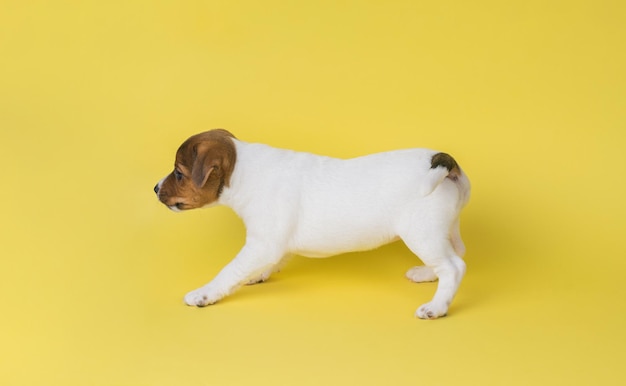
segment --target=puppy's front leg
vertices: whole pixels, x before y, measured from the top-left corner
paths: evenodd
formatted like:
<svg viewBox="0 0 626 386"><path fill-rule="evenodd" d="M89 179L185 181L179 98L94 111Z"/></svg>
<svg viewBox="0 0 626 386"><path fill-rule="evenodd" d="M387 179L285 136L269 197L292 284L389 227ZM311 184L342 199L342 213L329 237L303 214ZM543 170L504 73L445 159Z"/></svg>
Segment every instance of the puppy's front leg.
<svg viewBox="0 0 626 386"><path fill-rule="evenodd" d="M190 292L185 296L184 300L187 305L202 307L213 304L232 293L241 286L264 272L268 271L280 261L283 254L276 251L271 251L269 247L265 247L260 243L256 243L248 241L239 253L228 265L224 267L212 281L206 285L202 287Z"/></svg>

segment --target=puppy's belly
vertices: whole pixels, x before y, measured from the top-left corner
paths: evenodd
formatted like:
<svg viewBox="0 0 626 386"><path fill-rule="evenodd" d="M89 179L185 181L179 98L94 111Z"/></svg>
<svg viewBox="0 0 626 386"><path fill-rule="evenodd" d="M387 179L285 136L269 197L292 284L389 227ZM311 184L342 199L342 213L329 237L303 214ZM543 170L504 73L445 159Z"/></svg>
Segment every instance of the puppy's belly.
<svg viewBox="0 0 626 386"><path fill-rule="evenodd" d="M305 257L316 258L325 258L344 253L371 250L399 239L396 236L379 233L373 233L349 232L345 231L333 233L324 232L324 234L297 239L292 245L291 249L291 253Z"/></svg>

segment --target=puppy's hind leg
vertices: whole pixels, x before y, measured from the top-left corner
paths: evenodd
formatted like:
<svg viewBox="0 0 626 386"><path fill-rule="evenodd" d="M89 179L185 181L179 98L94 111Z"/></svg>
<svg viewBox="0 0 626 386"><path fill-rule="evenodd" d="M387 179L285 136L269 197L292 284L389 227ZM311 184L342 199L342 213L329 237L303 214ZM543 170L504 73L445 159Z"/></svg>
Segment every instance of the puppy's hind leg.
<svg viewBox="0 0 626 386"><path fill-rule="evenodd" d="M432 300L418 308L415 315L423 319L434 319L446 315L449 307L457 291L466 269L466 265L462 259L453 254L450 258L444 259L438 262L433 269L439 280L438 286L435 294Z"/></svg>
<svg viewBox="0 0 626 386"><path fill-rule="evenodd" d="M439 281L435 295L431 301L419 307L416 312L416 316L423 319L434 319L446 315L449 307L456 293L465 271L465 263L457 254L447 234L434 235L430 232L425 235L418 235L414 233L402 238L408 247L425 263L427 267L417 267L410 270L406 275L413 274L414 281L432 281L436 277Z"/></svg>
<svg viewBox="0 0 626 386"><path fill-rule="evenodd" d="M432 267L424 266L415 266L408 270L406 274L407 278L415 283L432 282L437 280L437 276ZM457 219L451 229L450 234L450 241L453 248L456 253L456 255L462 258L464 255L466 250L460 234L460 226L459 219Z"/></svg>

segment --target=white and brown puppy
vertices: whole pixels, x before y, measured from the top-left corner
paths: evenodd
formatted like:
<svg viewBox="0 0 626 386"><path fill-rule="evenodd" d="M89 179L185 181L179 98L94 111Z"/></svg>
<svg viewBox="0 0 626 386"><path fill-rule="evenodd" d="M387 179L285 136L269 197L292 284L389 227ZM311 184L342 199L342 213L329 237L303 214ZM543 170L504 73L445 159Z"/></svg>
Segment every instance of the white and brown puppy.
<svg viewBox="0 0 626 386"><path fill-rule="evenodd" d="M295 254L310 257L324 257L352 251L368 250L401 239L426 265L411 268L405 275L414 282L439 281L434 298L417 309L416 317L432 319L445 315L465 272L464 254L465 248L459 233L459 214L471 194L469 181L453 158L447 154L425 149L398 150L345 160L286 150L240 141L227 131L218 129L195 135L184 142L177 151L174 171L159 182L154 189L160 201L174 211L179 211L221 204L232 208L244 221L247 231L245 245L233 260L208 284L187 294L184 300L187 305L206 306L214 303L236 290L239 286L263 281L276 271L287 255Z"/></svg>

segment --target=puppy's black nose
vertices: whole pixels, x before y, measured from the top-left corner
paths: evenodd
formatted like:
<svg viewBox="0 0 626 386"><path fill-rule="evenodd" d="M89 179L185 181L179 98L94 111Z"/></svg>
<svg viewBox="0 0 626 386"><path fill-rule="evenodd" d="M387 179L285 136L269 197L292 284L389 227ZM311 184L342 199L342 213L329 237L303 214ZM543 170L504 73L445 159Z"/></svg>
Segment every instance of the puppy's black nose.
<svg viewBox="0 0 626 386"><path fill-rule="evenodd" d="M154 188L154 191L157 195L159 191L159 186L157 183Z"/></svg>

